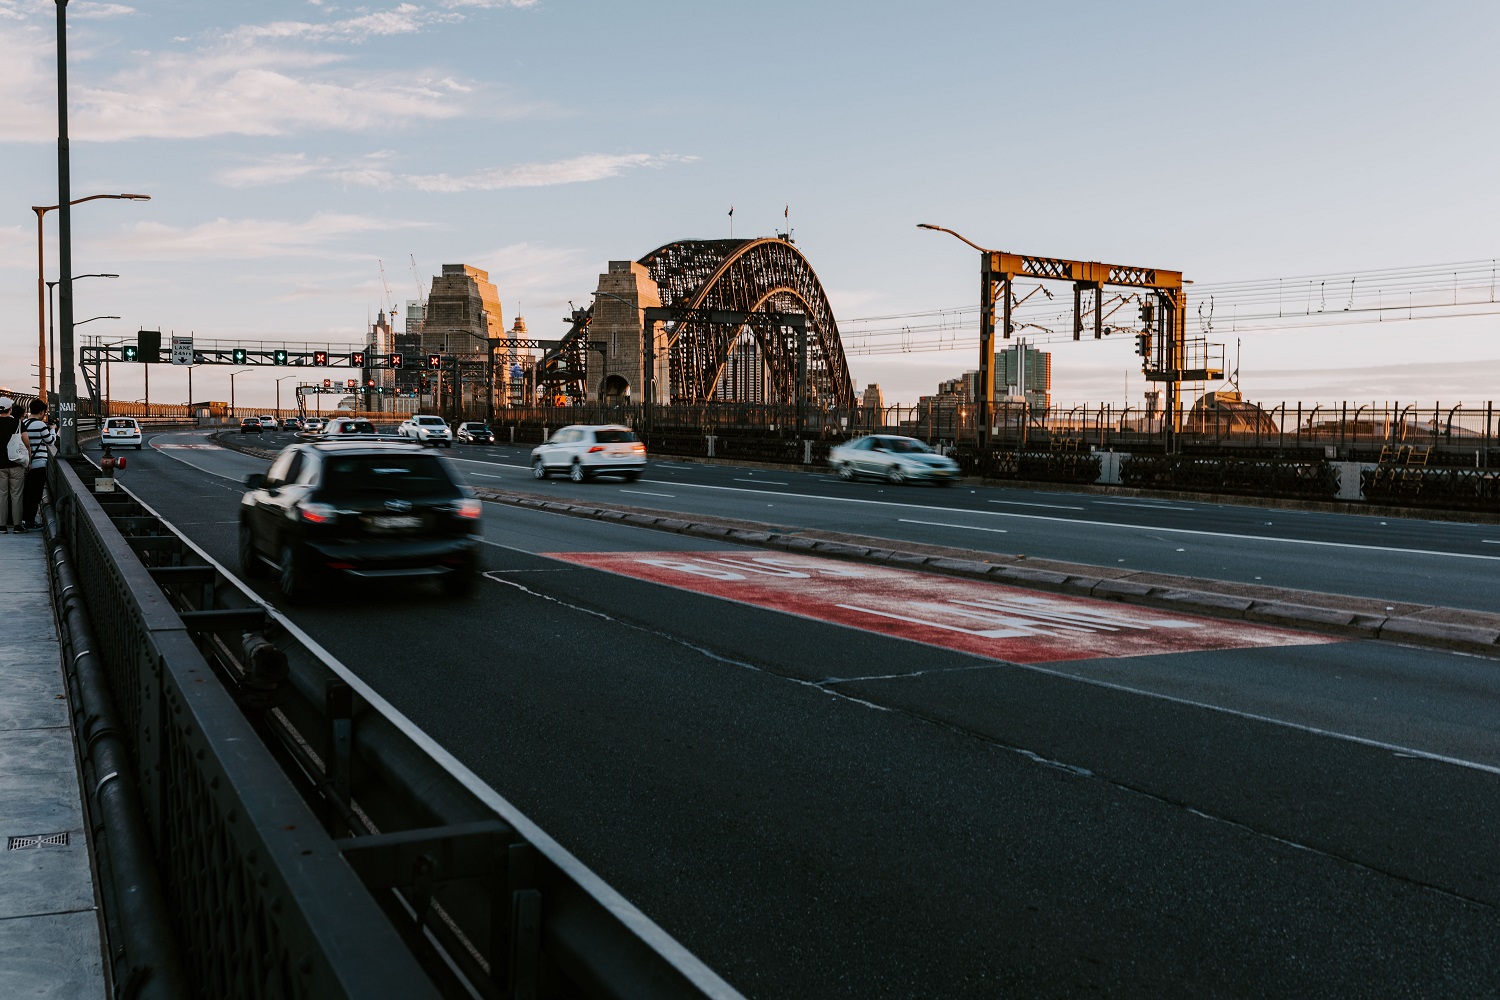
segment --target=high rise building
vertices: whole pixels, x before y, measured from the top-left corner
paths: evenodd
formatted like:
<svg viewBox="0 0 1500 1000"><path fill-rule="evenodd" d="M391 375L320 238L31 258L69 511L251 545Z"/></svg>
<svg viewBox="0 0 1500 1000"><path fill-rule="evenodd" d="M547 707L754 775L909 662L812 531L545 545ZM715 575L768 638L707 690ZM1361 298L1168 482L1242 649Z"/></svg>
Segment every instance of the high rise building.
<svg viewBox="0 0 1500 1000"><path fill-rule="evenodd" d="M1050 406L1051 374L1051 355L1023 342L994 353L995 395L997 399L1019 399L1023 395L1033 408Z"/></svg>

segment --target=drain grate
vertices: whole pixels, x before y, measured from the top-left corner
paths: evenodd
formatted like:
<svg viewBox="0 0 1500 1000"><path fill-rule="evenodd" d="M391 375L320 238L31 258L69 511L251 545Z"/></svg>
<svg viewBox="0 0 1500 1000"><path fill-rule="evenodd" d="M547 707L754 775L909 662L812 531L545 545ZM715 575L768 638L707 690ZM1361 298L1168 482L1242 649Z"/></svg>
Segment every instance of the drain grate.
<svg viewBox="0 0 1500 1000"><path fill-rule="evenodd" d="M45 835L13 836L7 839L7 850L16 850L69 845L69 834L65 832Z"/></svg>

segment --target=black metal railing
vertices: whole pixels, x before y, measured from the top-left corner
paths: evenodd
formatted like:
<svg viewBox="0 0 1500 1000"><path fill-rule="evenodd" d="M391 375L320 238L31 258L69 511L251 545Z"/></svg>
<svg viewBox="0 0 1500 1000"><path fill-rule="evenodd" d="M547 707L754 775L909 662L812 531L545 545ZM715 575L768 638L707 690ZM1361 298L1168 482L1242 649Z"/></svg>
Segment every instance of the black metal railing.
<svg viewBox="0 0 1500 1000"><path fill-rule="evenodd" d="M735 997L739 994L283 617L127 491L95 493L93 466L58 462L52 472L57 532L72 559L134 762L163 887L195 993L215 997Z"/></svg>

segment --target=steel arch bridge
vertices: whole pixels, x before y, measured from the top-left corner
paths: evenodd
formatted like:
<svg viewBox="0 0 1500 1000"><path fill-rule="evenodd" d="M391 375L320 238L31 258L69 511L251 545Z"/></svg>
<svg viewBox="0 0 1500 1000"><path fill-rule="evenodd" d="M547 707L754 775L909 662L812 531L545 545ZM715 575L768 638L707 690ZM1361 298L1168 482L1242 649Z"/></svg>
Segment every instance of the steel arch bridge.
<svg viewBox="0 0 1500 1000"><path fill-rule="evenodd" d="M697 318L685 318L668 324L670 382L673 402L696 403L725 398L748 399L726 383L726 373L741 377L746 389L753 380L745 374L753 369L756 393L764 402L796 403L798 346L797 331L760 324L716 323L702 317L713 311L801 313L807 317L807 402L834 408L852 408L855 404L854 390L833 312L819 280L805 256L785 237L681 241L667 244L639 259L657 284L663 307L700 311Z"/></svg>

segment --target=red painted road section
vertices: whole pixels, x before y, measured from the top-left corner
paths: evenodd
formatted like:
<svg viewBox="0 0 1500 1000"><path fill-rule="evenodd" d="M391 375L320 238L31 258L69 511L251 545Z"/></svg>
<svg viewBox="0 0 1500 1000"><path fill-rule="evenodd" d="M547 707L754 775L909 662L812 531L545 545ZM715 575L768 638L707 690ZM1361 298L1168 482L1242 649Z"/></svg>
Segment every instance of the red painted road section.
<svg viewBox="0 0 1500 1000"><path fill-rule="evenodd" d="M1252 624L1181 615L1100 600L1041 594L1020 588L808 556L730 552L641 552L637 553L548 553L550 558L782 612L1017 663L1035 663L1103 657L1112 658L1208 650L1320 644L1336 639Z"/></svg>

